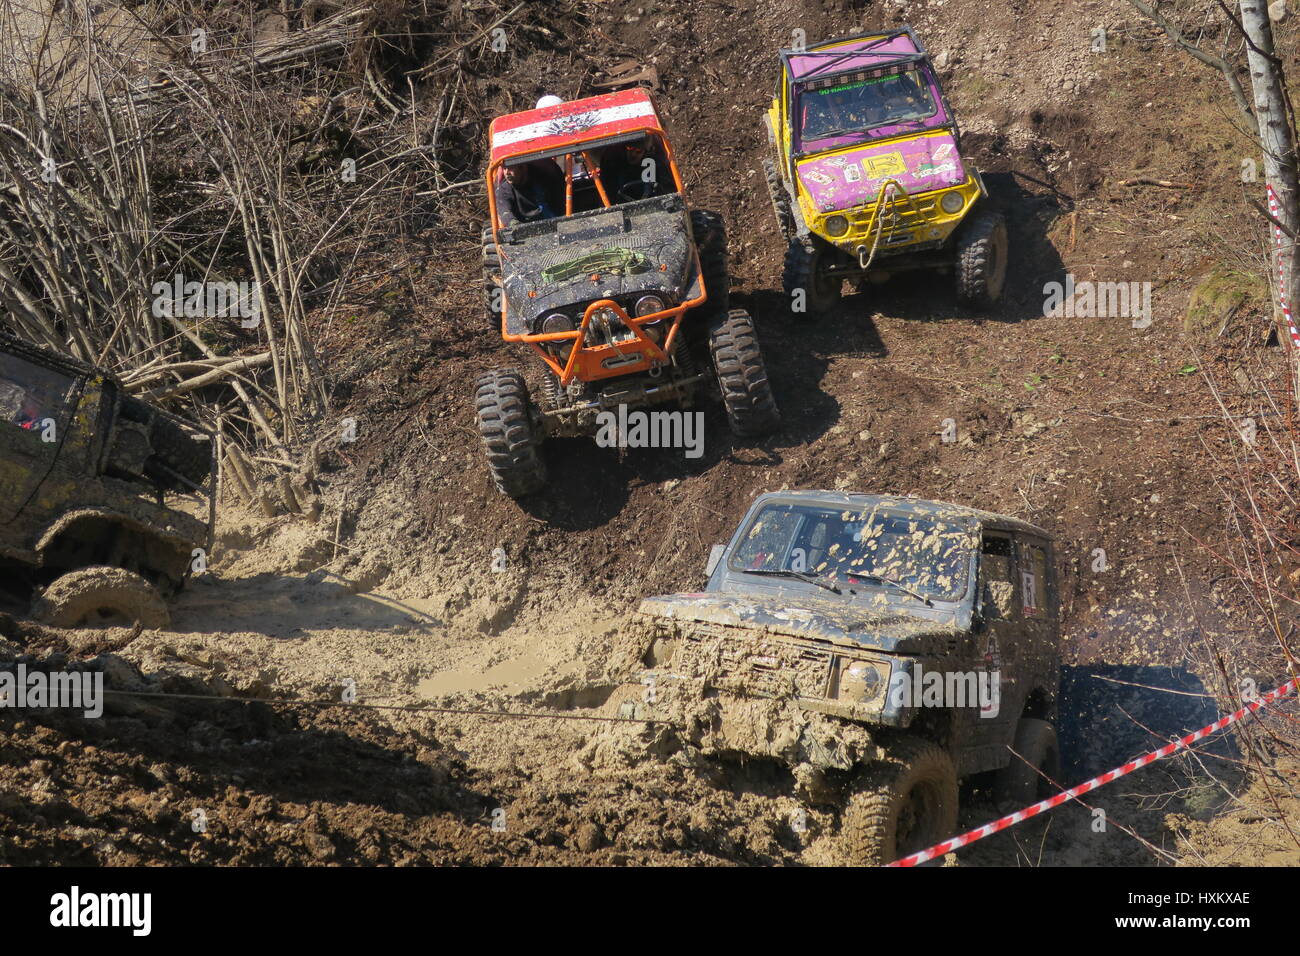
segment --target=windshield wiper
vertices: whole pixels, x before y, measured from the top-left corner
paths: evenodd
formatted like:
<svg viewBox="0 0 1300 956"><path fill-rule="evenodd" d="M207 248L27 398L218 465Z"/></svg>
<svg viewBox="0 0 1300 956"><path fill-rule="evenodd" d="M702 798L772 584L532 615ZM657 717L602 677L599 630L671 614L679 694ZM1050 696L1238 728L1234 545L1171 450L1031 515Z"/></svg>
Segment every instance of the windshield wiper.
<svg viewBox="0 0 1300 956"><path fill-rule="evenodd" d="M925 116L917 117L893 118L863 126L847 129L840 128L811 135L803 135L802 139L806 141L813 141L837 136L860 135L868 136L874 131L887 126L911 124L922 124L929 114Z"/></svg>
<svg viewBox="0 0 1300 956"><path fill-rule="evenodd" d="M838 594L843 592L838 586L808 573L786 569L747 569L742 573L761 575L787 576L811 583Z"/></svg>
<svg viewBox="0 0 1300 956"><path fill-rule="evenodd" d="M852 572L844 572L851 576L879 582L892 587L920 600L927 606L934 606L930 598L906 585L892 579L884 577L878 574L862 572Z"/></svg>
<svg viewBox="0 0 1300 956"><path fill-rule="evenodd" d="M864 127L866 128L836 129L826 132L816 134L810 137L806 136L801 138L806 141L816 141L828 138L850 136L861 137L869 134L874 127Z"/></svg>

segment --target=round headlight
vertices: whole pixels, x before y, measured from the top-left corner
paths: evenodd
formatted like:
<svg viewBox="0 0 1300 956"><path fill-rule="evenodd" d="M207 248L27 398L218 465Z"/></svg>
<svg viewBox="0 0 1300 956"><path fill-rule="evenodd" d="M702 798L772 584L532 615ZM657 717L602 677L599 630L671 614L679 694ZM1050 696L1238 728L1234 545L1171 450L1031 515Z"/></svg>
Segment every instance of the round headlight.
<svg viewBox="0 0 1300 956"><path fill-rule="evenodd" d="M876 698L880 693L884 684L883 678L876 666L869 662L861 661L849 661L841 673L839 684L839 698L854 702L866 703Z"/></svg>
<svg viewBox="0 0 1300 956"><path fill-rule="evenodd" d="M635 304L634 310L636 318L648 315L664 310L665 306L664 300L660 297L656 295L645 295L638 299Z"/></svg>
<svg viewBox="0 0 1300 956"><path fill-rule="evenodd" d="M542 333L549 334L571 331L575 328L573 321L570 317L562 313L554 313L547 316L544 320L542 326Z"/></svg>
<svg viewBox="0 0 1300 956"><path fill-rule="evenodd" d="M827 232L832 236L838 237L844 235L849 230L849 223L846 217L839 215L835 215L827 218L824 222L824 226Z"/></svg>
<svg viewBox="0 0 1300 956"><path fill-rule="evenodd" d="M940 204L943 211L950 215L955 214L961 210L965 203L964 197L958 192L948 192L943 195Z"/></svg>

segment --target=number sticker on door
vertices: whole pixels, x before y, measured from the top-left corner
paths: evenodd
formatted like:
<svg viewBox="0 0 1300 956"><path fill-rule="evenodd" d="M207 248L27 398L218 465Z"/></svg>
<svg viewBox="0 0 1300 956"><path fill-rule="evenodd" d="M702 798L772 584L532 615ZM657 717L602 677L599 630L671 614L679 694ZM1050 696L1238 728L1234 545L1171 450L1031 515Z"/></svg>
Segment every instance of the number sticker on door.
<svg viewBox="0 0 1300 956"><path fill-rule="evenodd" d="M1032 571L1021 571L1022 593L1022 610L1025 615L1036 615L1038 611L1037 604L1037 577Z"/></svg>

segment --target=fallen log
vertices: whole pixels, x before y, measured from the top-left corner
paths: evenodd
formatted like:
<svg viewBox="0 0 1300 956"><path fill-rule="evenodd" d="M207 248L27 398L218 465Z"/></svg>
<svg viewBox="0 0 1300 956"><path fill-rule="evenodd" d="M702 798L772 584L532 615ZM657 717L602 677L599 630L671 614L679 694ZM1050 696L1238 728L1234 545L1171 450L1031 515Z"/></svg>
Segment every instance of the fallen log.
<svg viewBox="0 0 1300 956"><path fill-rule="evenodd" d="M1138 177L1130 179L1122 180L1117 185L1124 186L1135 186L1142 185L1159 187L1163 188L1186 189L1191 188L1189 184L1182 183L1178 183L1166 180L1144 177Z"/></svg>
<svg viewBox="0 0 1300 956"><path fill-rule="evenodd" d="M240 358L212 369L205 373L172 385L154 389L145 393L143 397L148 400L155 401L186 393L220 381L237 373L248 369L261 367L270 364L272 357L270 351L258 355Z"/></svg>

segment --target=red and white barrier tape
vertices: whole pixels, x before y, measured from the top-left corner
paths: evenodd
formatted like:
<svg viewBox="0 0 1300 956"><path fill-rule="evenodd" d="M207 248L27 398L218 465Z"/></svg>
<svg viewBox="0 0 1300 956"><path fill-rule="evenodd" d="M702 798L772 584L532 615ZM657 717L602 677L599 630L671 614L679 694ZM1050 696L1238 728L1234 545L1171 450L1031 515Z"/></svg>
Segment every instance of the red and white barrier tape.
<svg viewBox="0 0 1300 956"><path fill-rule="evenodd" d="M1300 335L1290 308L1285 264L1291 258L1282 254L1284 232L1274 223L1272 229L1278 254L1279 303L1286 321L1292 345L1300 349ZM1273 185L1270 183L1266 185L1269 212L1275 222L1280 220L1280 208Z"/></svg>
<svg viewBox="0 0 1300 956"><path fill-rule="evenodd" d="M918 865L1013 826L1111 782L1208 736L1240 720L1245 714L1259 709L1290 693L1300 687L1300 678L1295 678L1251 702L1242 708L1180 739L1128 762L1119 767L1030 806L961 835L941 842L929 848L888 864L892 867L909 867Z"/></svg>

